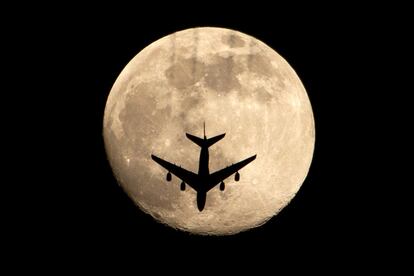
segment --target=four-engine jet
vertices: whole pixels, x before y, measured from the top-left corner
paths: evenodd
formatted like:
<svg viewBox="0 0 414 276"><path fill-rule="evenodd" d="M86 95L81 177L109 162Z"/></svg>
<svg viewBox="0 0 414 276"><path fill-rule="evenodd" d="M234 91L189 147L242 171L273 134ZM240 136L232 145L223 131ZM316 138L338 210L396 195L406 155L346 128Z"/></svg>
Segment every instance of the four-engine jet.
<svg viewBox="0 0 414 276"><path fill-rule="evenodd" d="M235 173L235 181L239 181L240 177L239 170L251 162L256 158L256 155L250 157L244 160L213 173L209 173L209 147L216 143L224 137L225 133L208 139L205 134L205 123L204 125L204 139L186 133L186 137L198 145L201 149L199 161L199 166L198 175L181 167L164 160L154 155L151 155L152 159L168 171L166 178L167 181L171 181L172 177L171 174L173 174L177 177L182 180L181 185L181 190L184 191L187 184L197 192L197 206L200 212L203 210L205 205L207 192L220 183L220 190L224 191L225 187L224 180Z"/></svg>

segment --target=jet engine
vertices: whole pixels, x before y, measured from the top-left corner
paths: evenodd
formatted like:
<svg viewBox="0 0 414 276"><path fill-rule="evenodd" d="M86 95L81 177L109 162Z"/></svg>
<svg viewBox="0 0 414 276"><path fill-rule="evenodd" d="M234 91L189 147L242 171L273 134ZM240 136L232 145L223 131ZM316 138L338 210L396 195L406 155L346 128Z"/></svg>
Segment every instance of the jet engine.
<svg viewBox="0 0 414 276"><path fill-rule="evenodd" d="M169 181L173 180L172 179L172 176L170 172L168 172L166 176L166 180Z"/></svg>
<svg viewBox="0 0 414 276"><path fill-rule="evenodd" d="M224 191L225 187L225 183L222 181L220 184L220 190L223 191Z"/></svg>
<svg viewBox="0 0 414 276"><path fill-rule="evenodd" d="M185 182L181 182L180 188L182 192L183 191L184 191L186 187L185 186Z"/></svg>
<svg viewBox="0 0 414 276"><path fill-rule="evenodd" d="M235 177L235 181L239 181L240 179L240 174L237 172L236 171Z"/></svg>

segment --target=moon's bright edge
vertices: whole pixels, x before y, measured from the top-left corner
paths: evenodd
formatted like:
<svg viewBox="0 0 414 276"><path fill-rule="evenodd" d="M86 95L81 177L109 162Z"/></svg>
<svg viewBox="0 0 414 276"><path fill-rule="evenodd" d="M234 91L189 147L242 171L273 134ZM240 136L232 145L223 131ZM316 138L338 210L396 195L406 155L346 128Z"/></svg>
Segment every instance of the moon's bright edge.
<svg viewBox="0 0 414 276"><path fill-rule="evenodd" d="M104 117L104 138L107 155L117 181L139 208L159 221L172 227L198 234L227 235L236 233L261 225L281 211L297 193L309 170L314 150L315 132L312 109L305 89L296 73L282 57L262 42L250 36L233 30L207 27L184 30L164 37L151 44L134 57L123 70L114 84L107 100ZM182 192L179 187L181 181L174 177L172 182L165 182L166 170L151 160L151 153L194 172L198 172L199 147L184 137L187 132L201 137L204 120L208 137L226 132L226 137L210 148L210 173L257 153L257 159L240 171L241 179L237 183L232 176L225 180L226 188L222 193L217 187L208 192L205 209L200 213L196 206L196 192L189 188Z"/></svg>

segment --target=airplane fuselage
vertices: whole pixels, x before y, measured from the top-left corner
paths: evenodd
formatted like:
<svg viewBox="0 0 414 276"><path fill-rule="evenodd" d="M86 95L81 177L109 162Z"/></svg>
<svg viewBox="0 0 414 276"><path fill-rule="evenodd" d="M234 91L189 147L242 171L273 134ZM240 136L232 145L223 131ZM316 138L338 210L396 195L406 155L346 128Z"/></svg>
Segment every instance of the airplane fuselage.
<svg viewBox="0 0 414 276"><path fill-rule="evenodd" d="M201 147L199 162L199 169L198 174L202 177L200 178L202 182L203 183L201 183L199 191L197 191L197 206L200 212L204 209L204 208L206 200L206 195L207 193L206 188L208 183L204 183L208 180L209 172L209 152L208 147ZM206 138L203 139L206 140Z"/></svg>
<svg viewBox="0 0 414 276"><path fill-rule="evenodd" d="M202 147L200 152L199 165L199 169L198 174L201 176L208 176L209 174L209 152L208 147Z"/></svg>

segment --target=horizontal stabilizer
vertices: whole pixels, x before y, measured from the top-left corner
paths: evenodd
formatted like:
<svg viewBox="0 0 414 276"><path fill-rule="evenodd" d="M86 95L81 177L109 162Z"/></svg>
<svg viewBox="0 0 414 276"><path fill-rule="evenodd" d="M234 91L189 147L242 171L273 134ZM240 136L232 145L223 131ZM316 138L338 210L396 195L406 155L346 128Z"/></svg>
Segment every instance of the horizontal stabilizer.
<svg viewBox="0 0 414 276"><path fill-rule="evenodd" d="M194 136L190 134L186 133L186 137L192 141L196 144L200 146L201 147L203 147L204 143L204 140L201 138Z"/></svg>
<svg viewBox="0 0 414 276"><path fill-rule="evenodd" d="M224 138L225 134L226 133L219 135L218 135L214 137L207 139L207 143L208 145L206 146L210 147L211 146L223 138Z"/></svg>
<svg viewBox="0 0 414 276"><path fill-rule="evenodd" d="M207 147L207 148L211 146L223 138L224 138L225 134L223 134L207 139L203 139L190 134L186 133L187 138L189 139L201 147Z"/></svg>

